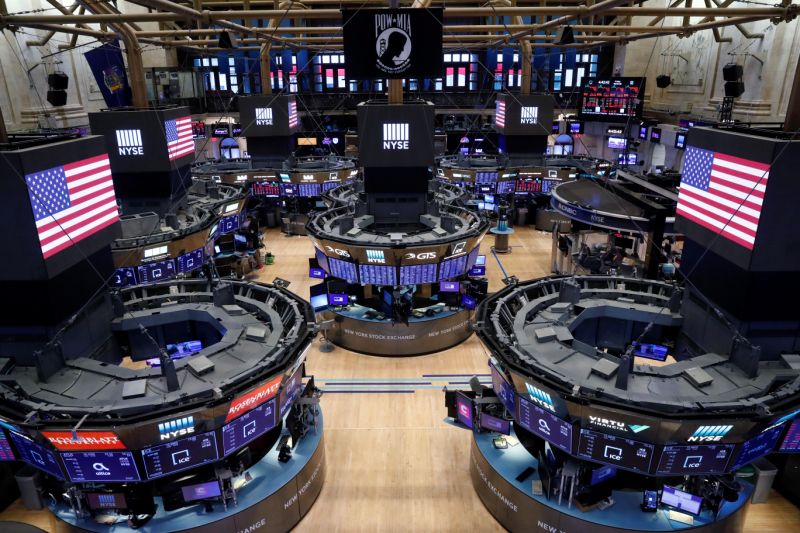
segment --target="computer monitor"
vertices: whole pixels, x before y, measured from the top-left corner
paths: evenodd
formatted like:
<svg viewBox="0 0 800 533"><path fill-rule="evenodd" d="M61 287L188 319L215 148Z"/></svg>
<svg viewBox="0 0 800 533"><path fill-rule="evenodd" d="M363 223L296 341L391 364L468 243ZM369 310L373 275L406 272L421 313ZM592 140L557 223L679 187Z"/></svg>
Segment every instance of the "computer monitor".
<svg viewBox="0 0 800 533"><path fill-rule="evenodd" d="M638 344L635 349L634 356L646 358L661 361L665 361L668 354L668 347L654 344Z"/></svg>
<svg viewBox="0 0 800 533"><path fill-rule="evenodd" d="M329 293L328 296L329 305L342 306L348 305L349 301L349 297L347 294L343 294Z"/></svg>
<svg viewBox="0 0 800 533"><path fill-rule="evenodd" d="M92 510L118 510L127 509L128 505L124 493L89 492L83 492L88 508Z"/></svg>
<svg viewBox="0 0 800 533"><path fill-rule="evenodd" d="M478 255L476 260L474 266L485 266L486 262L486 256L484 255Z"/></svg>
<svg viewBox="0 0 800 533"><path fill-rule="evenodd" d="M486 273L486 267L484 266L474 266L469 270L468 275L471 277L477 277L484 276Z"/></svg>
<svg viewBox="0 0 800 533"><path fill-rule="evenodd" d="M184 501L188 502L207 499L221 497L221 488L218 480L208 482L185 486L181 488Z"/></svg>
<svg viewBox="0 0 800 533"><path fill-rule="evenodd" d="M313 267L309 269L309 276L310 278L321 279L325 279L326 275L325 270L321 268L315 268Z"/></svg>
<svg viewBox="0 0 800 533"><path fill-rule="evenodd" d="M591 470L589 485L594 486L607 481L615 477L617 472L617 469L611 466L605 466Z"/></svg>
<svg viewBox="0 0 800 533"><path fill-rule="evenodd" d="M465 426L471 429L473 428L473 402L471 398L460 392L456 394L457 420Z"/></svg>
<svg viewBox="0 0 800 533"><path fill-rule="evenodd" d="M461 300L461 304L463 308L471 310L476 308L477 304L477 299L467 294L463 294Z"/></svg>
<svg viewBox="0 0 800 533"><path fill-rule="evenodd" d="M696 516L700 514L703 498L689 493L684 492L672 487L665 485L662 492L661 503L673 508Z"/></svg>
<svg viewBox="0 0 800 533"><path fill-rule="evenodd" d="M329 306L328 299L327 285L324 282L310 287L310 303L316 313L324 310Z"/></svg>
<svg viewBox="0 0 800 533"><path fill-rule="evenodd" d="M439 292L446 292L455 293L460 291L460 282L444 281L440 281Z"/></svg>
<svg viewBox="0 0 800 533"><path fill-rule="evenodd" d="M510 421L502 418L490 415L485 413L481 413L480 418L480 427L487 430L492 431L506 435L510 435Z"/></svg>

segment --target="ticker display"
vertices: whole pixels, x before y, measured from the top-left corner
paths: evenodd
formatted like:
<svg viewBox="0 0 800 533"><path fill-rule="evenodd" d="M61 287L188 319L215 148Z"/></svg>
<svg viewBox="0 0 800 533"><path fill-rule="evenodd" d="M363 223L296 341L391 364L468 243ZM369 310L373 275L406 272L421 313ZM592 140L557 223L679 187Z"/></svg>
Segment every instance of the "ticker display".
<svg viewBox="0 0 800 533"><path fill-rule="evenodd" d="M171 258L166 260L143 264L138 267L138 278L142 284L153 283L164 280L170 279L175 276L175 267L174 262Z"/></svg>
<svg viewBox="0 0 800 533"><path fill-rule="evenodd" d="M217 460L218 454L214 431L192 436L142 450L141 455L148 478L153 479L158 478Z"/></svg>
<svg viewBox="0 0 800 533"><path fill-rule="evenodd" d="M433 263L431 264L425 264L404 266L400 267L400 285L408 285L434 283L437 281L437 265Z"/></svg>
<svg viewBox="0 0 800 533"><path fill-rule="evenodd" d="M355 264L354 263L328 257L328 263L331 276L345 280L349 283L358 283L358 278Z"/></svg>
<svg viewBox="0 0 800 533"><path fill-rule="evenodd" d="M302 183L297 185L298 196L303 197L315 197L321 195L321 184L317 183Z"/></svg>
<svg viewBox="0 0 800 533"><path fill-rule="evenodd" d="M439 280L448 280L464 274L467 269L467 255L463 255L458 257L447 259L441 262Z"/></svg>
<svg viewBox="0 0 800 533"><path fill-rule="evenodd" d="M34 442L30 438L14 432L10 432L10 438L16 448L19 455L19 459L59 479L64 479L61 469L58 464L54 453L46 448Z"/></svg>
<svg viewBox="0 0 800 533"><path fill-rule="evenodd" d="M524 398L520 397L517 406L517 422L523 427L568 453L572 453L572 425L539 407Z"/></svg>
<svg viewBox="0 0 800 533"><path fill-rule="evenodd" d="M515 180L508 180L504 181L497 181L496 194L509 194L515 192L516 182Z"/></svg>
<svg viewBox="0 0 800 533"><path fill-rule="evenodd" d="M74 482L126 482L141 481L132 453L115 451L116 452L67 452L61 453L61 458L69 479Z"/></svg>
<svg viewBox="0 0 800 533"><path fill-rule="evenodd" d="M202 247L182 255L177 258L178 273L187 273L202 267L204 259L204 249Z"/></svg>
<svg viewBox="0 0 800 533"><path fill-rule="evenodd" d="M605 79L587 78L584 79L579 106L579 117L583 119L626 122L630 118L640 118L644 99L645 78L615 78Z"/></svg>
<svg viewBox="0 0 800 533"><path fill-rule="evenodd" d="M12 461L16 460L16 458L8 440L7 439L5 433L0 429L0 462L8 461Z"/></svg>
<svg viewBox="0 0 800 533"><path fill-rule="evenodd" d="M791 453L800 452L800 418L791 422L791 424L778 450L777 451L784 453Z"/></svg>
<svg viewBox="0 0 800 533"><path fill-rule="evenodd" d="M772 452L775 447L784 427L782 424L778 426L768 429L755 437L744 442L741 446L737 457L733 465L732 470L737 470L757 459Z"/></svg>
<svg viewBox="0 0 800 533"><path fill-rule="evenodd" d="M135 285L137 284L136 272L134 267L125 267L116 269L113 277L111 281L111 286L113 287L120 288Z"/></svg>
<svg viewBox="0 0 800 533"><path fill-rule="evenodd" d="M359 273L362 285L397 285L396 268L392 266L387 266L369 265L361 264L359 267Z"/></svg>
<svg viewBox="0 0 800 533"><path fill-rule="evenodd" d="M275 398L249 411L238 418L227 424L222 429L223 455L227 456L265 433L276 426L277 421L276 412L276 401Z"/></svg>
<svg viewBox="0 0 800 533"><path fill-rule="evenodd" d="M511 385L494 365L490 364L493 388L495 393L509 413L515 413L515 394L514 387Z"/></svg>
<svg viewBox="0 0 800 533"><path fill-rule="evenodd" d="M659 475L679 475L712 474L724 473L733 453L734 445L730 444L712 444L710 445L668 446L664 447L656 472Z"/></svg>
<svg viewBox="0 0 800 533"><path fill-rule="evenodd" d="M582 429L580 433L578 452L578 456L598 462L613 465L619 468L645 473L649 471L654 452L654 445L637 441L630 439Z"/></svg>
<svg viewBox="0 0 800 533"><path fill-rule="evenodd" d="M281 193L280 183L264 182L256 182L251 184L251 193L253 196L266 197L279 197Z"/></svg>

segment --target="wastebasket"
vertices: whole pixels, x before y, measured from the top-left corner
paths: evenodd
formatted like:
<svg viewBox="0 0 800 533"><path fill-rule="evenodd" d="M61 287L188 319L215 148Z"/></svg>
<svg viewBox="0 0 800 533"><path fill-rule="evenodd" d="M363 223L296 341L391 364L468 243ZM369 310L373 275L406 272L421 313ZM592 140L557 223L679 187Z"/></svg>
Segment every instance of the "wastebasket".
<svg viewBox="0 0 800 533"><path fill-rule="evenodd" d="M268 211L266 214L266 223L267 227L272 228L276 227L277 225L277 217L275 212L273 211Z"/></svg>
<svg viewBox="0 0 800 533"><path fill-rule="evenodd" d="M754 482L754 488L751 500L752 504L761 503L766 503L768 499L775 477L777 473L777 468L765 458L761 458L751 463L755 471Z"/></svg>
<svg viewBox="0 0 800 533"><path fill-rule="evenodd" d="M40 492L41 480L41 473L36 469L31 466L27 465L14 474L20 493L22 502L26 509L31 510L41 510L43 506Z"/></svg>
<svg viewBox="0 0 800 533"><path fill-rule="evenodd" d="M516 218L516 226L523 226L527 223L528 209L529 208L523 207L517 209Z"/></svg>

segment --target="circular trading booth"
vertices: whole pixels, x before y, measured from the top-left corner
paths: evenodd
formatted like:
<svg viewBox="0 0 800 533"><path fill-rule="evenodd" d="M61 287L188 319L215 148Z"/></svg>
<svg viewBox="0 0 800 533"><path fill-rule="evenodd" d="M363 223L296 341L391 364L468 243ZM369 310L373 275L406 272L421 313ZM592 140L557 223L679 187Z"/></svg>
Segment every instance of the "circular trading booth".
<svg viewBox="0 0 800 533"><path fill-rule="evenodd" d="M313 314L307 303L286 290L268 285L239 282L220 284L211 292L204 280L185 280L124 288L109 302L105 296L94 299L61 334L61 343L14 361L3 360L4 375L0 390L4 404L0 435L3 451L30 465L15 475L26 499L40 490L49 509L73 531L242 531L254 526L266 531L289 531L310 508L324 481L323 425L313 378L305 382L304 353L315 333ZM101 313L113 307L109 338L103 341ZM94 330L94 338L76 344L76 337Z"/></svg>
<svg viewBox="0 0 800 533"><path fill-rule="evenodd" d="M448 392L448 409L454 419L473 430L470 465L473 486L488 510L509 531L529 531L533 524L551 531L645 532L684 530L710 532L741 532L751 496L764 490L758 476L760 458L772 452L793 451L800 429L796 416L800 370L784 361L760 361L759 350L738 334L735 328L695 295L684 300L681 290L664 282L598 276L545 278L511 285L485 299L476 312L476 331L491 353L492 388L473 387L472 392Z"/></svg>
<svg viewBox="0 0 800 533"><path fill-rule="evenodd" d="M476 305L487 293L488 283L485 277L485 256L479 255L480 244L489 226L488 221L475 212L457 205L465 193L457 186L433 181L425 212L416 223L396 224L376 223L374 215L368 215L361 180L350 185L331 190L328 196L330 210L313 214L307 225L307 231L315 247L315 257L310 260L310 276L321 279L321 283L311 287L311 302L316 311L322 313L326 338L340 347L367 354L404 356L435 352L457 345L471 335L469 321Z"/></svg>

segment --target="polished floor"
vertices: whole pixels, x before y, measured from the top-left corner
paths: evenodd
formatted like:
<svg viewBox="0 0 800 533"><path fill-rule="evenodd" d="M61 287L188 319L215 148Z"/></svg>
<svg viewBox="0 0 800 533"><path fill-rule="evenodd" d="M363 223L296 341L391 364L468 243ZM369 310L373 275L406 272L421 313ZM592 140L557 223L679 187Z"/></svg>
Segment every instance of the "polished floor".
<svg viewBox="0 0 800 533"><path fill-rule="evenodd" d="M486 374L488 353L474 335L460 346L437 354L406 358L385 358L361 355L338 348L331 353L320 353L317 341L309 352L307 370L325 391L322 400L324 414L327 461L326 482L315 505L295 530L301 532L466 532L504 531L487 512L473 490L468 472L469 432L446 424L442 390L444 386L467 388L463 383L471 374ZM287 237L271 229L266 236L267 249L277 256L274 264L257 271L256 278L268 282L279 276L291 282L289 289L306 298L312 281L307 276L308 260L314 250L306 237ZM500 257L507 272L523 280L550 274L550 235L523 228L511 236L512 253ZM746 521L746 532L781 533L800 531L800 511L774 491L768 503L752 506ZM60 531L56 521L46 512L27 513L18 502L1 515L0 519L26 521L49 531ZM491 291L502 287L500 268L491 256L486 260ZM492 241L487 237L484 250Z"/></svg>

